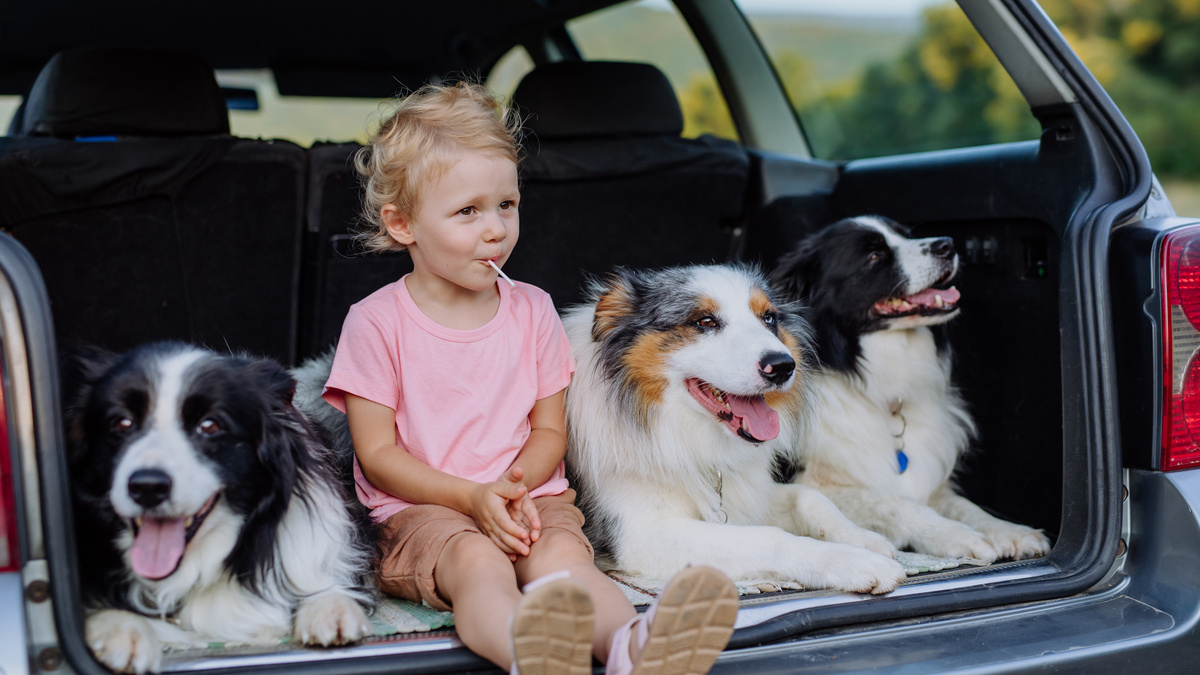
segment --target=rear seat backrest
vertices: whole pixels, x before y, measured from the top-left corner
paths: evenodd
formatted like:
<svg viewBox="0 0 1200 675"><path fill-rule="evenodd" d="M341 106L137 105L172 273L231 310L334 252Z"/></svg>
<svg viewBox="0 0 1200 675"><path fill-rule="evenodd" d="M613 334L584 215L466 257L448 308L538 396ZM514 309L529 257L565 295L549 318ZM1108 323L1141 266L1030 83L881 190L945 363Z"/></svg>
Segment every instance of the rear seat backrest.
<svg viewBox="0 0 1200 675"><path fill-rule="evenodd" d="M749 170L748 156L738 143L709 136L693 139L679 138L684 124L679 104L666 77L654 66L638 63L592 61L549 64L537 67L522 80L512 98L526 116L525 160L521 163L522 191L520 240L505 270L512 276L548 290L559 308L581 301L584 274L601 275L616 265L647 267L726 261L734 256L734 228L741 217Z"/></svg>
<svg viewBox="0 0 1200 675"><path fill-rule="evenodd" d="M81 137L121 136L150 136L179 137L229 134L228 114L222 93L211 68L200 56L188 53L125 49L96 50L85 49L61 52L52 57L39 75L23 107L22 135L73 139Z"/></svg>
<svg viewBox="0 0 1200 675"><path fill-rule="evenodd" d="M211 68L199 57L170 51L84 50L59 54L46 65L27 99L21 127L23 134L43 136L0 140L0 223L31 251L45 276L59 340L87 340L119 351L151 339L179 339L272 356L291 363L295 358L305 151L288 142L244 140L230 137L225 103Z"/></svg>
<svg viewBox="0 0 1200 675"><path fill-rule="evenodd" d="M352 234L358 229L362 195L361 183L353 166L353 154L364 146L354 143L316 145L309 150L307 225L304 279L301 306L301 336L300 359L323 352L336 342L349 307L381 287L398 279L412 269L411 258L404 252L365 253Z"/></svg>

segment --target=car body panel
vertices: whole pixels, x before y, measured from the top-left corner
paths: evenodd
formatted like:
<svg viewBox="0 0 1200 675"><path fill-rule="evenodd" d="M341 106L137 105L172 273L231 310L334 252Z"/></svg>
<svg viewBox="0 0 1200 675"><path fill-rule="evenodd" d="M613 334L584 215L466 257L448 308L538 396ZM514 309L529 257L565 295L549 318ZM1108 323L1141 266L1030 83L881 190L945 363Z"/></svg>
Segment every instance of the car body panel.
<svg viewBox="0 0 1200 675"><path fill-rule="evenodd" d="M1060 672L1119 673L1156 671L1189 673L1200 654L1200 582L1194 572L1200 565L1200 472L1165 473L1132 470L1130 491L1133 526L1128 556L1120 570L1087 592L1067 598L973 612L927 616L871 627L831 630L781 644L742 650L723 656L713 673L853 672L924 673L960 672L987 673Z"/></svg>

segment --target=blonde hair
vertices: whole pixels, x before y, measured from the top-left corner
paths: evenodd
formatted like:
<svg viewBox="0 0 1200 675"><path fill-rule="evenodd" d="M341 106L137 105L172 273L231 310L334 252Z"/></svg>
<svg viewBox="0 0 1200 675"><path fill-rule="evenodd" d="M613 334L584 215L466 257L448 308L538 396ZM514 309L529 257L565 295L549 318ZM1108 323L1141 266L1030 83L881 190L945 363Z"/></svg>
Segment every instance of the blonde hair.
<svg viewBox="0 0 1200 675"><path fill-rule="evenodd" d="M452 85L427 84L396 102L395 108L383 121L366 146L354 155L354 165L361 178L364 191L361 216L366 223L357 236L368 251L401 250L407 248L389 235L380 213L383 206L391 203L408 219L420 209L420 194L449 169L461 151L477 151L519 161L520 118L514 109L506 107L481 85L465 81Z"/></svg>

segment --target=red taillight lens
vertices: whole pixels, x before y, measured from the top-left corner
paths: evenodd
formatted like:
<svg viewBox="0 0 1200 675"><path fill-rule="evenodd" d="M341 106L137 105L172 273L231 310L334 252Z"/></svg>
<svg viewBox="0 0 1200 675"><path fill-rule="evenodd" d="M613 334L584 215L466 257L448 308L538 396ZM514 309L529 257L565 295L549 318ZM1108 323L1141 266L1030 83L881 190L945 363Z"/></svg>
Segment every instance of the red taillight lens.
<svg viewBox="0 0 1200 675"><path fill-rule="evenodd" d="M19 543L16 518L15 482L17 478L14 470L14 464L8 436L6 411L3 389L0 389L0 572L15 571L20 568Z"/></svg>
<svg viewBox="0 0 1200 675"><path fill-rule="evenodd" d="M1163 375L1162 468L1168 470L1200 465L1200 225L1174 231L1166 236L1162 246L1161 279L1163 342Z"/></svg>

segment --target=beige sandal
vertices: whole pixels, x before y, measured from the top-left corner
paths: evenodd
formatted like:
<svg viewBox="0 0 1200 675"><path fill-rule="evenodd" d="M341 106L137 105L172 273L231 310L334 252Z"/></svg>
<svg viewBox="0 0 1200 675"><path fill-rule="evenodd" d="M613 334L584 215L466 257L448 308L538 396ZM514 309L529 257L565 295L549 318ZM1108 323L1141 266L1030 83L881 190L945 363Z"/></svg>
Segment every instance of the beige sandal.
<svg viewBox="0 0 1200 675"><path fill-rule="evenodd" d="M606 669L607 675L702 675L710 670L731 637L738 610L738 597L733 583L726 575L710 566L687 567L672 577L658 598L646 613L622 627L614 637ZM641 650L637 662L633 663L629 652L630 640L636 640Z"/></svg>
<svg viewBox="0 0 1200 675"><path fill-rule="evenodd" d="M589 591L583 583L562 573L555 573L536 580L525 586L525 594L517 606L511 622L513 659L511 673L523 675L589 675L592 671L592 647L594 632L594 608Z"/></svg>

